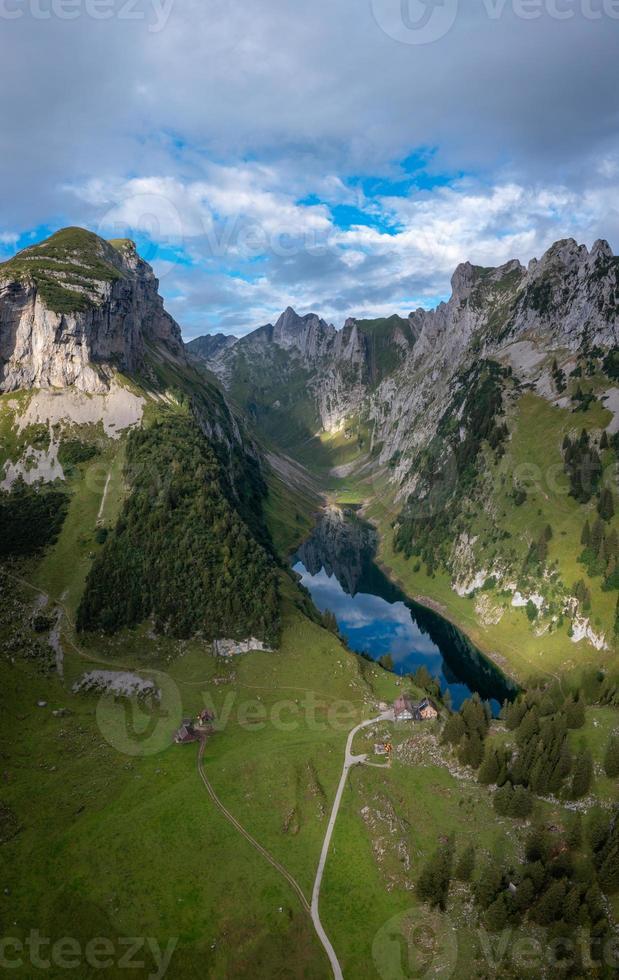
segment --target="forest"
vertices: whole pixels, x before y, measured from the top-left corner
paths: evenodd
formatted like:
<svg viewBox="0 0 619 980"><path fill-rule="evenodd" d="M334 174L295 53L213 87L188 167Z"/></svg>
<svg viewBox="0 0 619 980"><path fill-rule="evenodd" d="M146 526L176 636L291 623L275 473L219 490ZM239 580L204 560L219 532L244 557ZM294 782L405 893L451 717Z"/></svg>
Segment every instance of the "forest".
<svg viewBox="0 0 619 980"><path fill-rule="evenodd" d="M225 493L226 485L216 453L190 413L171 412L146 428L133 431L128 438L125 479L131 490L115 527L110 530L90 571L78 613L78 629L111 633L152 619L157 632L185 639L200 634L204 639L253 637L274 644L279 634L279 601L275 565L265 549L258 543Z"/></svg>

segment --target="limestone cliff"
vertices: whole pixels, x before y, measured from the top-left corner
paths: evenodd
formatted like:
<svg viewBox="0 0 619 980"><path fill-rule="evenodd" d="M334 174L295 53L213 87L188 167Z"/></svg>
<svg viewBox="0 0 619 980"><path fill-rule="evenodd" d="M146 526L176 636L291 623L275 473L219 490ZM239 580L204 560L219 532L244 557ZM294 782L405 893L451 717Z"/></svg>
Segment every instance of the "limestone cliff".
<svg viewBox="0 0 619 980"><path fill-rule="evenodd" d="M162 356L185 362L185 353L179 327L165 311L158 290L158 282L150 266L139 257L133 243L126 240L110 243L83 229L70 228L59 232L46 241L26 249L0 266L0 391L12 391L21 388L74 388L86 392L104 392L108 390L113 367L132 373L142 368L147 347L156 348Z"/></svg>

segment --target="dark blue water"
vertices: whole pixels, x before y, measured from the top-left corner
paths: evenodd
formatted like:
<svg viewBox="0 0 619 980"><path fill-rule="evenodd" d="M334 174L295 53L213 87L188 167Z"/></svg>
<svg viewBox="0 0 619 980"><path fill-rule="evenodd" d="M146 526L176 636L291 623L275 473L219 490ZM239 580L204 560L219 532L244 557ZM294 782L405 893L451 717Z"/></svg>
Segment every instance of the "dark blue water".
<svg viewBox="0 0 619 980"><path fill-rule="evenodd" d="M344 520L331 510L296 556L293 565L320 612L330 611L335 615L340 631L353 651L368 653L375 661L386 655L391 655L394 671L401 675L414 673L420 666L425 666L433 677L437 678L443 692L450 691L452 705L457 709L474 691L490 702L496 714L505 698L513 697L516 689L493 664L479 652L462 632L438 614L408 599L381 571L373 561L374 543L372 532L352 515L346 515Z"/></svg>

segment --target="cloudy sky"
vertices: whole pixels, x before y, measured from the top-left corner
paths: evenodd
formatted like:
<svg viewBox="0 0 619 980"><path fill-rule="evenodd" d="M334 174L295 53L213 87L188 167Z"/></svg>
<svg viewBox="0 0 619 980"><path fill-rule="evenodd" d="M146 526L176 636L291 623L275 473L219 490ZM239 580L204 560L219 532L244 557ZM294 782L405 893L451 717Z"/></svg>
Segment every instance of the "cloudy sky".
<svg viewBox="0 0 619 980"><path fill-rule="evenodd" d="M619 252L618 0L291 0L0 0L0 171L3 191L0 218L0 258L66 224L82 224L108 237L132 236L160 276L162 293L187 338L218 329L239 334L274 318L289 303L302 312L314 310L339 325L350 315L378 315L429 306L448 295L451 273L460 260L493 265L514 257L527 261L558 238L572 236L589 245L602 236Z"/></svg>

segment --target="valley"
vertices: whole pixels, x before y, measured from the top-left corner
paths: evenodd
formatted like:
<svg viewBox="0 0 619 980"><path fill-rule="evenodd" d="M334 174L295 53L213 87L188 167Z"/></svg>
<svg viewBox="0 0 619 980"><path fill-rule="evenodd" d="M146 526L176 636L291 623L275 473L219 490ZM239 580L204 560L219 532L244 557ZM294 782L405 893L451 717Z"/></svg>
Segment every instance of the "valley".
<svg viewBox="0 0 619 980"><path fill-rule="evenodd" d="M111 952L103 968L94 952L80 961L79 976L124 977L122 957L134 937L142 937L135 977L328 977L334 972L309 912L320 868L320 920L344 977L393 978L440 963L466 977L555 976L548 945L579 930L609 948L617 929L619 878L617 838L619 697L617 666L618 528L617 503L617 260L601 241L591 250L563 241L531 267L459 268L449 303L404 317L346 322L343 330L288 309L279 320L235 341L203 338L184 347L178 325L165 313L153 273L128 241L107 242L79 229L68 229L0 266L0 917L14 976L33 977L28 941L36 929L47 939L50 978L66 975L56 945L71 935L84 951L97 936ZM213 715L212 731L198 744L174 745L174 732L205 708ZM393 720L393 704L402 698L436 707L433 721ZM519 941L535 943L540 955L526 967L518 960ZM487 951L506 928L510 939L498 964ZM131 674L142 696L124 696L114 681ZM172 950L164 971L158 954Z"/></svg>

